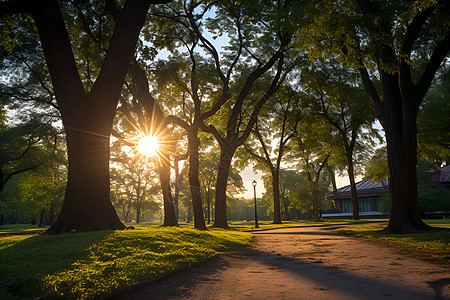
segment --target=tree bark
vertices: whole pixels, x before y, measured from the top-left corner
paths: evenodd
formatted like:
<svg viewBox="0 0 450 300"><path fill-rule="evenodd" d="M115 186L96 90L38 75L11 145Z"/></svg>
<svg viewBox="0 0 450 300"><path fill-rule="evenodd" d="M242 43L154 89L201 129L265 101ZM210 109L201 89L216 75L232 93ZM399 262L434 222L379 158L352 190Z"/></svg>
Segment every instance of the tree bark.
<svg viewBox="0 0 450 300"><path fill-rule="evenodd" d="M351 190L352 208L353 219L355 220L359 220L359 205L358 201L356 185L355 180L354 169L352 155L351 153L347 153L348 170L348 174L350 183Z"/></svg>
<svg viewBox="0 0 450 300"><path fill-rule="evenodd" d="M416 168L417 162L417 110L409 105L404 104L402 109L392 109L393 116L385 123L386 129L387 152L389 175L389 193L391 201L391 216L388 227L384 230L390 233L408 233L431 229L431 227L424 223L421 219L417 190L417 172ZM385 97L388 105L397 100L391 97ZM398 93L398 88L394 86L394 93L396 88Z"/></svg>
<svg viewBox="0 0 450 300"><path fill-rule="evenodd" d="M198 155L199 142L197 134L197 128L188 131L189 157L189 179L190 187L194 217L194 228L204 230L206 230L206 226L203 213L201 193L199 177L199 153Z"/></svg>
<svg viewBox="0 0 450 300"><path fill-rule="evenodd" d="M124 229L125 225L120 221L110 200L109 181L109 129L99 130L102 128L110 128L108 124L98 124L103 123L99 119L95 120L100 114L96 113L92 113L94 119L90 120L86 119L82 126L72 126L65 124L68 149L68 178L64 202L60 213L55 223L45 233L52 234L72 232L80 232L101 230Z"/></svg>
<svg viewBox="0 0 450 300"><path fill-rule="evenodd" d="M278 165L276 169L275 167L272 172L273 195L274 197L274 217L273 224L282 224L281 216L280 199L279 175L279 168Z"/></svg>
<svg viewBox="0 0 450 300"><path fill-rule="evenodd" d="M168 161L164 157L165 155L159 159L161 160L160 169L160 181L163 194L164 204L164 219L163 226L178 226L176 213L175 212L175 206L173 201L172 196L170 185L170 166Z"/></svg>
<svg viewBox="0 0 450 300"><path fill-rule="evenodd" d="M316 181L312 181L310 182L311 186L311 193L313 205L313 220L317 222L320 221L319 211L318 206L319 208L318 197L318 189Z"/></svg>
<svg viewBox="0 0 450 300"><path fill-rule="evenodd" d="M221 147L221 151L216 184L215 205L215 218L213 227L222 228L226 229L229 228L227 221L226 208L226 193L228 178L229 173L231 165L231 161L235 151L235 148L226 147Z"/></svg>

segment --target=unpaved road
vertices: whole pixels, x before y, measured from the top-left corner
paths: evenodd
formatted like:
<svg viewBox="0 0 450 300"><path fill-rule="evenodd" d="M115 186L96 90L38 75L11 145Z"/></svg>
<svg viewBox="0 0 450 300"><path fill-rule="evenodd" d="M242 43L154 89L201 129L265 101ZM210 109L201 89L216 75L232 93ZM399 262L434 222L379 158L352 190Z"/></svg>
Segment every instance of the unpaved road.
<svg viewBox="0 0 450 300"><path fill-rule="evenodd" d="M256 240L251 247L238 249L232 253L217 257L190 269L168 277L158 282L145 285L126 293L117 295L116 299L299 299L406 299L410 300L421 299L450 299L450 271L448 266L429 263L401 254L395 249L347 236L342 236L324 228L310 227L272 230L254 233Z"/></svg>

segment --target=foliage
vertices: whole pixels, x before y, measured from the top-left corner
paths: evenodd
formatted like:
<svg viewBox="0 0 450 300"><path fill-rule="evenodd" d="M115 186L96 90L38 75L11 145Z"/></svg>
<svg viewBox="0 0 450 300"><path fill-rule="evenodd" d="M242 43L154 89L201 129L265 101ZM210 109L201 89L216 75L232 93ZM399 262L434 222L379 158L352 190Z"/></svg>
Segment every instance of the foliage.
<svg viewBox="0 0 450 300"><path fill-rule="evenodd" d="M436 83L427 94L420 108L418 118L418 155L419 159L428 161L433 164L435 168L439 168L446 164L450 164L450 100L450 69L448 68L436 79Z"/></svg>
<svg viewBox="0 0 450 300"><path fill-rule="evenodd" d="M56 127L52 124L52 118L33 113L31 118L22 117L21 119L15 119L16 125L9 127L1 127L0 132L0 169L2 184L0 198L0 214L4 215L6 222L28 222L49 224L53 222L57 212L61 206L65 185L67 164L63 138Z"/></svg>
<svg viewBox="0 0 450 300"><path fill-rule="evenodd" d="M221 250L235 244L244 245L251 240L250 234L233 231L214 230L210 231L199 231L187 228L160 228L138 227L134 230L118 231L107 231L55 236L33 236L9 237L0 239L0 280L2 284L0 294L2 298L39 296L75 299L97 298L126 287L156 279L170 271L188 267L192 263L217 255Z"/></svg>
<svg viewBox="0 0 450 300"><path fill-rule="evenodd" d="M387 154L386 147L380 147L374 151L373 155L364 162L364 179L375 181L379 181L383 179L387 179L388 175Z"/></svg>

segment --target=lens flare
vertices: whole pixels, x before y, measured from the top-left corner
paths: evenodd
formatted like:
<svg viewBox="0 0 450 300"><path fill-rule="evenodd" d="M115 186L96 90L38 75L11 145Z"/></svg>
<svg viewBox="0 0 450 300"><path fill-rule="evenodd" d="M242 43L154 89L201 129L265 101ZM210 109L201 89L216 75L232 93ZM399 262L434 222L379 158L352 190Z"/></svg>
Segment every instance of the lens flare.
<svg viewBox="0 0 450 300"><path fill-rule="evenodd" d="M144 136L139 142L136 148L140 153L148 157L152 157L157 155L157 151L159 147L159 145L158 140L156 136Z"/></svg>

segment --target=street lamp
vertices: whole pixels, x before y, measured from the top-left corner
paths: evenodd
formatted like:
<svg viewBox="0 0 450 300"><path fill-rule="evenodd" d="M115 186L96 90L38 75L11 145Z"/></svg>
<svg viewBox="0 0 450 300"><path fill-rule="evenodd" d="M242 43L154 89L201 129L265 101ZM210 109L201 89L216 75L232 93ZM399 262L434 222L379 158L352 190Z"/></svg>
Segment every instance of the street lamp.
<svg viewBox="0 0 450 300"><path fill-rule="evenodd" d="M255 228L259 228L258 221L257 210L256 193L256 184L257 184L256 180L253 180L252 184L254 188L254 194L255 210Z"/></svg>

